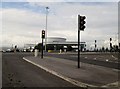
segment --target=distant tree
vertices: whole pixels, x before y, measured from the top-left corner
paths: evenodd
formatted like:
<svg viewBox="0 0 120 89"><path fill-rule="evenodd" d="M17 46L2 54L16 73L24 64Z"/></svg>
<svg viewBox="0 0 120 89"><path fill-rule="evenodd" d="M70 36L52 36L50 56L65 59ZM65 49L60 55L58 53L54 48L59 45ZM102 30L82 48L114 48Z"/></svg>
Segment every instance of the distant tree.
<svg viewBox="0 0 120 89"><path fill-rule="evenodd" d="M98 53L98 49L97 47L97 51Z"/></svg>
<svg viewBox="0 0 120 89"><path fill-rule="evenodd" d="M106 50L106 52L110 51L108 49L108 46L105 50Z"/></svg>
<svg viewBox="0 0 120 89"><path fill-rule="evenodd" d="M99 52L102 52L102 49L100 47Z"/></svg>
<svg viewBox="0 0 120 89"><path fill-rule="evenodd" d="M54 45L47 45L47 50L54 50Z"/></svg>
<svg viewBox="0 0 120 89"><path fill-rule="evenodd" d="M34 47L34 49L38 49L39 51L40 52L42 44L40 43L38 44Z"/></svg>
<svg viewBox="0 0 120 89"><path fill-rule="evenodd" d="M113 48L113 49L116 53L118 50L118 45L114 45Z"/></svg>
<svg viewBox="0 0 120 89"><path fill-rule="evenodd" d="M105 50L105 49L106 48L102 47L102 52L106 51Z"/></svg>
<svg viewBox="0 0 120 89"><path fill-rule="evenodd" d="M72 48L69 44L67 47L67 51L72 51Z"/></svg>

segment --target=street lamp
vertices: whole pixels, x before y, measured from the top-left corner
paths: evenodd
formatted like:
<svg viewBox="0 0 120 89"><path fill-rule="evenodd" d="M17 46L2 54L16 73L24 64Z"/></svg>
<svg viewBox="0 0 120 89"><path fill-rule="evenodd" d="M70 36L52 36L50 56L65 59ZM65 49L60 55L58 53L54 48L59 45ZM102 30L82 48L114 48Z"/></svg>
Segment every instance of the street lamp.
<svg viewBox="0 0 120 89"><path fill-rule="evenodd" d="M46 26L45 33L46 31L45 38L45 51L48 51L46 50L47 40L47 19L48 11L49 7L46 7Z"/></svg>

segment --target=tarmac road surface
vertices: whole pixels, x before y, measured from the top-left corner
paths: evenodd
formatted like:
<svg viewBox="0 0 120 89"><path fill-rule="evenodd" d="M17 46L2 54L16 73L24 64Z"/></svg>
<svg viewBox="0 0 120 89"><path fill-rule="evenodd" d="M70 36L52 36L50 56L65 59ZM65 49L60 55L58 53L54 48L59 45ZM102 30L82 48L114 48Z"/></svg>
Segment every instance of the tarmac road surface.
<svg viewBox="0 0 120 89"><path fill-rule="evenodd" d="M45 71L27 62L22 59L24 55L25 56L33 55L34 54L26 53L3 53L2 56L2 87L78 87L74 85L73 86L70 82L69 84L68 82L61 79L49 73L48 73ZM82 89L84 88L80 88L78 89Z"/></svg>
<svg viewBox="0 0 120 89"><path fill-rule="evenodd" d="M94 54L86 54L84 55L80 55L80 60L81 62L90 64L102 66L116 69L120 69L120 66L118 65L120 65L118 61L117 60L118 63L115 62L117 61L112 61L111 62L112 58L113 57L108 55L104 54L106 55L102 54L96 54L98 55ZM72 53L74 54L70 53L72 54L63 53L61 54L55 53L47 53L43 55L48 56L49 56L53 57L66 59L69 60L76 61L76 63L78 59L77 58L77 54ZM110 61L107 61L105 60L106 58L111 59ZM110 57L105 57L108 56ZM102 59L101 57L102 55Z"/></svg>

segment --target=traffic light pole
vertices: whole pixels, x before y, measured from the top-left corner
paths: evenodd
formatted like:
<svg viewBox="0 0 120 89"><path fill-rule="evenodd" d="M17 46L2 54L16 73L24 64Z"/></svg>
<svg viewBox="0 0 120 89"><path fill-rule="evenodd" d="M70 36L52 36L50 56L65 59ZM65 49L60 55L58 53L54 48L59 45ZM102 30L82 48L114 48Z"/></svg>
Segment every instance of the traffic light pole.
<svg viewBox="0 0 120 89"><path fill-rule="evenodd" d="M42 45L41 50L42 48L41 54L41 58L43 58L43 40L45 37L45 30L42 30Z"/></svg>
<svg viewBox="0 0 120 89"><path fill-rule="evenodd" d="M80 68L80 30L78 28L78 68Z"/></svg>
<svg viewBox="0 0 120 89"><path fill-rule="evenodd" d="M42 39L42 45L41 49L42 47L41 58L43 58L43 37Z"/></svg>
<svg viewBox="0 0 120 89"><path fill-rule="evenodd" d="M80 30L83 31L84 31L85 27L84 24L87 22L83 21L87 18L84 16L82 16L78 15L78 68L80 68ZM81 49L82 49L82 48L81 47Z"/></svg>
<svg viewBox="0 0 120 89"><path fill-rule="evenodd" d="M78 15L78 68L80 68L80 28L79 30L80 24L80 15Z"/></svg>

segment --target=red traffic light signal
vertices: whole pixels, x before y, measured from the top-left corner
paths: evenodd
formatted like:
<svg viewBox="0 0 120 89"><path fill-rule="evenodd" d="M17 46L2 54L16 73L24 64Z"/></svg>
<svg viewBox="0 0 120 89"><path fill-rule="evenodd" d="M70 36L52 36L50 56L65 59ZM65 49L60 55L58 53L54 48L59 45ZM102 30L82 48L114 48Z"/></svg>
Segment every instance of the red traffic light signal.
<svg viewBox="0 0 120 89"><path fill-rule="evenodd" d="M42 30L42 38L45 38L45 30Z"/></svg>
<svg viewBox="0 0 120 89"><path fill-rule="evenodd" d="M85 26L85 22L86 24L85 20L86 18L87 17L83 16L78 15L78 26L79 30L83 30L84 32Z"/></svg>

